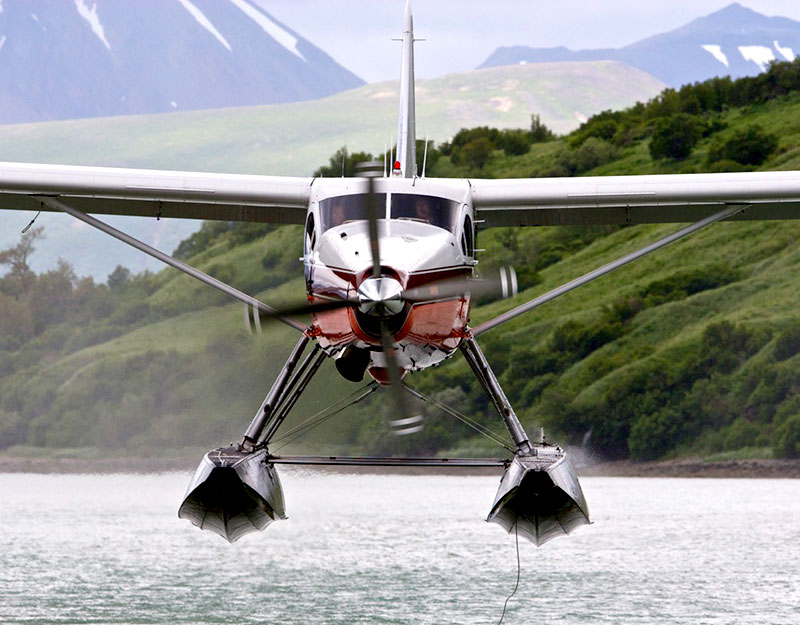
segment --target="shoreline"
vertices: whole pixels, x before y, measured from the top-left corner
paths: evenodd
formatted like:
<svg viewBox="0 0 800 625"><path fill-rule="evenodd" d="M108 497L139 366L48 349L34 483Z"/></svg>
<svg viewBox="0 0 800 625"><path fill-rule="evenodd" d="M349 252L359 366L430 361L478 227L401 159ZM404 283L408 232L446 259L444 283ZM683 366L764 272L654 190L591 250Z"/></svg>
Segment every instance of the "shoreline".
<svg viewBox="0 0 800 625"><path fill-rule="evenodd" d="M709 461L697 457L664 461L640 462L629 460L600 462L589 465L577 464L575 468L580 477L738 478L771 478L800 479L800 460L774 459L760 459ZM0 473L71 474L113 474L117 473L154 474L173 472L193 473L199 460L198 455L145 458L119 456L110 458L86 458L26 456L0 456ZM415 468L373 467L325 467L303 466L301 470L308 472L355 474L380 473L389 474L502 475L500 469Z"/></svg>

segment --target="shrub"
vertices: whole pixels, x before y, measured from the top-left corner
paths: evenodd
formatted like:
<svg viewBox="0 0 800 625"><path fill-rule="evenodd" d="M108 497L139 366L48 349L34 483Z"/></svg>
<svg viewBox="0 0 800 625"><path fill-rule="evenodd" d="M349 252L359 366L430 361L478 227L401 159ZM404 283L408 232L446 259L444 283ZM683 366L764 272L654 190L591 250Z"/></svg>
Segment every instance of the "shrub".
<svg viewBox="0 0 800 625"><path fill-rule="evenodd" d="M778 361L783 361L789 359L800 351L800 323L796 323L785 330L777 337L773 352L774 357Z"/></svg>
<svg viewBox="0 0 800 625"><path fill-rule="evenodd" d="M521 155L526 153L530 150L531 142L530 135L523 130L503 130L499 139L499 145L507 155Z"/></svg>
<svg viewBox="0 0 800 625"><path fill-rule="evenodd" d="M737 270L728 267L712 265L704 268L675 273L669 277L652 282L646 286L640 291L640 295L648 306L655 306L666 302L679 300L702 291L718 288L739 280L742 276Z"/></svg>
<svg viewBox="0 0 800 625"><path fill-rule="evenodd" d="M594 116L586 122L576 131L571 135L570 142L571 147L576 148L580 146L590 138L595 138L610 141L616 136L620 128L617 118L621 114L609 111L606 111Z"/></svg>
<svg viewBox="0 0 800 625"><path fill-rule="evenodd" d="M11 446L24 443L27 435L27 423L17 413L5 413L0 409L0 449L5 449Z"/></svg>
<svg viewBox="0 0 800 625"><path fill-rule="evenodd" d="M457 160L456 164L464 164L475 169L482 169L488 161L492 153L495 149L495 145L486 137L480 137L471 141L460 148L457 159L454 157L454 162Z"/></svg>
<svg viewBox="0 0 800 625"><path fill-rule="evenodd" d="M738 130L726 140L715 139L709 149L708 158L709 163L721 161L733 161L743 165L758 166L765 162L770 155L778 148L778 136L765 132L759 125L751 125L744 129Z"/></svg>
<svg viewBox="0 0 800 625"><path fill-rule="evenodd" d="M706 169L707 173L732 173L750 171L754 170L752 166L744 165L735 161L725 159L727 160L723 160L707 163Z"/></svg>
<svg viewBox="0 0 800 625"><path fill-rule="evenodd" d="M775 436L775 451L780 457L787 458L800 458L800 414L796 414L785 421L778 429Z"/></svg>
<svg viewBox="0 0 800 625"><path fill-rule="evenodd" d="M600 138L592 137L585 140L576 150L565 150L558 155L557 163L566 175L580 174L617 159L618 150L615 146Z"/></svg>
<svg viewBox="0 0 800 625"><path fill-rule="evenodd" d="M760 432L759 427L753 423L743 418L739 418L730 425L726 432L723 445L725 450L731 451L755 445Z"/></svg>
<svg viewBox="0 0 800 625"><path fill-rule="evenodd" d="M657 120L649 148L651 155L654 160L665 158L680 160L687 158L702 136L703 123L699 118L685 113L679 113L666 118L661 118Z"/></svg>
<svg viewBox="0 0 800 625"><path fill-rule="evenodd" d="M666 408L640 418L632 425L628 442L631 457L640 460L654 460L660 458L668 451L675 447L676 443L683 439L685 426L681 414L674 409Z"/></svg>

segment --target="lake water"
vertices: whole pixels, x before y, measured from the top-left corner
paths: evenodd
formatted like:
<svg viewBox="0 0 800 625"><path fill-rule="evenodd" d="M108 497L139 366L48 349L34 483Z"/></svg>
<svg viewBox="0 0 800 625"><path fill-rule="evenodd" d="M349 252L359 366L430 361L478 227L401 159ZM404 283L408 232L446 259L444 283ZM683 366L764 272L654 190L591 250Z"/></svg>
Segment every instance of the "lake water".
<svg viewBox="0 0 800 625"><path fill-rule="evenodd" d="M517 564L514 536L485 521L499 477L306 473L280 466L289 518L230 545L215 534L202 532L176 515L190 474L89 476L0 474L0 623L110 623L451 624L497 624L505 599L515 587ZM504 623L546 624L800 624L800 480L755 480L586 478L581 481L595 522L540 548L520 541L522 575L519 590L509 604Z"/></svg>

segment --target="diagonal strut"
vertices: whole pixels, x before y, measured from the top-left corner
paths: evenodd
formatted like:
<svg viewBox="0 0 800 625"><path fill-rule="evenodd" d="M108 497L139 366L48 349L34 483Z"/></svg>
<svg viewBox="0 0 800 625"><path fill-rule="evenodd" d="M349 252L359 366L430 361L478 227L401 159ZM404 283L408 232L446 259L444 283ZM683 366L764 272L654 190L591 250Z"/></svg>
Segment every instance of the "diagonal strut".
<svg viewBox="0 0 800 625"><path fill-rule="evenodd" d="M477 336L566 293L669 244L693 233L709 225L733 216L747 209L751 205L745 204L738 204L727 207L723 210L679 230L643 248L609 263L515 308L475 327L472 332L473 336Z"/></svg>
<svg viewBox="0 0 800 625"><path fill-rule="evenodd" d="M267 314L275 314L276 310L257 299L244 293L225 283L165 253L158 250L111 226L69 206L55 197L49 196L37 196L42 203L54 209L67 213L79 220L189 275L237 300L255 308ZM279 316L278 319L284 323L302 332L306 331L307 325L293 319Z"/></svg>

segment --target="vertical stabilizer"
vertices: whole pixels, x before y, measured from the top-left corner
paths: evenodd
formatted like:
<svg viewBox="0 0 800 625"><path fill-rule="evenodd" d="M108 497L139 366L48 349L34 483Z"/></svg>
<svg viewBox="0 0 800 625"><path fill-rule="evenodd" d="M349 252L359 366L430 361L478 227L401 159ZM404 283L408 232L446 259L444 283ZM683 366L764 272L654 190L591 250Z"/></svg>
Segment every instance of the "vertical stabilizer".
<svg viewBox="0 0 800 625"><path fill-rule="evenodd" d="M414 58L414 45L413 22L410 0L408 0L405 7L404 23L402 43L402 56L399 111L397 153L393 169L393 173L397 174L397 165L399 162L399 175L406 178L412 178L417 174L416 155L415 109Z"/></svg>

